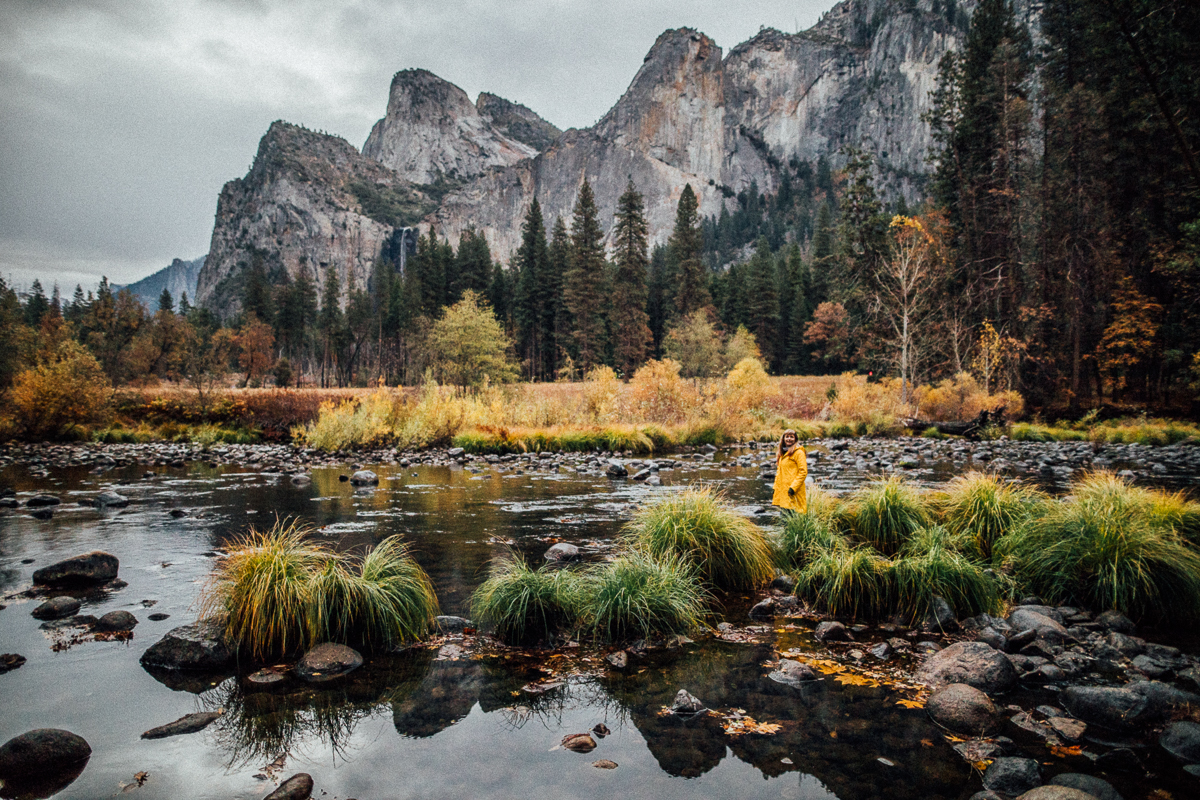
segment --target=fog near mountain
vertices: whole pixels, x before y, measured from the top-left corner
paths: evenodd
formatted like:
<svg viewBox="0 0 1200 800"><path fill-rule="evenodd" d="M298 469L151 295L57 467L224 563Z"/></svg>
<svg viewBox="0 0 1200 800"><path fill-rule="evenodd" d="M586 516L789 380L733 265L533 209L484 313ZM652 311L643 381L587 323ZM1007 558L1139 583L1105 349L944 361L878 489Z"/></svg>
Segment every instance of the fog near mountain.
<svg viewBox="0 0 1200 800"><path fill-rule="evenodd" d="M336 134L360 148L386 104L391 77L402 68L425 68L463 88L473 100L483 90L529 107L559 128L591 126L616 102L659 33L686 25L704 31L726 49L753 36L762 25L790 31L810 27L834 0L769 1L753 5L677 0L647 4L636 2L383 2L328 3L315 1L134 0L118 3L51 3L11 0L0 5L0 228L0 275L26 286L37 276L48 286L57 281L67 293L75 283L94 284L103 273L119 284L136 281L177 257L189 257L208 248L219 191L229 177L244 174L270 121L284 119Z"/></svg>

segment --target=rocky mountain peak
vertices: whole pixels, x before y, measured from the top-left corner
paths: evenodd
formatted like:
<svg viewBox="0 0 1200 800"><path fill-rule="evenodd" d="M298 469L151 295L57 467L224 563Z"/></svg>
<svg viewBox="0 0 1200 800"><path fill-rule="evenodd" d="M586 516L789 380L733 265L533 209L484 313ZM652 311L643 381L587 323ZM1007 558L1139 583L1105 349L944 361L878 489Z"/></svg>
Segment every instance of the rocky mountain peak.
<svg viewBox="0 0 1200 800"><path fill-rule="evenodd" d="M508 166L538 153L536 148L504 133L479 111L461 88L425 70L413 69L396 73L391 84L386 115L375 124L363 147L362 154L383 164L405 179L420 184L431 184L440 178L467 180L486 172L489 168Z"/></svg>
<svg viewBox="0 0 1200 800"><path fill-rule="evenodd" d="M528 145L538 151L544 150L560 136L562 131L527 107L484 91L479 96L476 102L476 107L480 114L490 119L493 126L506 136Z"/></svg>

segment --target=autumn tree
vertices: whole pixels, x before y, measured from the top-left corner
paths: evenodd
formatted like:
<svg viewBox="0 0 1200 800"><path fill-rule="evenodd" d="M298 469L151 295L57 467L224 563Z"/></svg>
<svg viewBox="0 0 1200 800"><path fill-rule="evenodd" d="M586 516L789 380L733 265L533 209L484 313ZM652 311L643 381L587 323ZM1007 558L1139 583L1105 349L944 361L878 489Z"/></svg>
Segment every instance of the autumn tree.
<svg viewBox="0 0 1200 800"><path fill-rule="evenodd" d="M1111 306L1112 320L1104 331L1096 353L1102 374L1108 377L1113 389L1114 396L1118 396L1140 379L1144 391L1146 378L1146 367L1158 346L1157 339L1163 307L1140 292L1126 275L1121 279L1115 292Z"/></svg>
<svg viewBox="0 0 1200 800"><path fill-rule="evenodd" d="M648 228L644 213L644 201L630 179L624 192L619 199L614 232L614 256L616 267L612 290L613 325L615 338L614 349L616 364L626 376L630 376L646 359L652 340L646 309L647 291L646 280L649 263L648 250Z"/></svg>
<svg viewBox="0 0 1200 800"><path fill-rule="evenodd" d="M721 336L707 311L698 309L683 317L665 336L663 346L665 355L679 364L681 373L684 377L695 378L711 377L723 370Z"/></svg>
<svg viewBox="0 0 1200 800"><path fill-rule="evenodd" d="M485 381L499 383L517 380L518 370L507 354L512 344L496 319L491 309L476 292L467 290L459 302L447 308L439 319L433 324L428 337L428 346L432 366L442 382L457 386L479 387Z"/></svg>
<svg viewBox="0 0 1200 800"><path fill-rule="evenodd" d="M111 383L95 358L77 342L67 339L44 361L18 374L9 393L9 401L16 413L17 424L30 436L36 438L60 436L76 425L87 425L106 420L111 406Z"/></svg>
<svg viewBox="0 0 1200 800"><path fill-rule="evenodd" d="M849 316L841 303L825 301L815 309L812 320L805 326L804 341L811 349L813 357L823 362L828 370L838 371L850 356L849 348L850 339Z"/></svg>
<svg viewBox="0 0 1200 800"><path fill-rule="evenodd" d="M237 349L238 362L245 375L244 385L259 385L263 377L274 364L274 335L271 326L251 314L234 337L234 344Z"/></svg>

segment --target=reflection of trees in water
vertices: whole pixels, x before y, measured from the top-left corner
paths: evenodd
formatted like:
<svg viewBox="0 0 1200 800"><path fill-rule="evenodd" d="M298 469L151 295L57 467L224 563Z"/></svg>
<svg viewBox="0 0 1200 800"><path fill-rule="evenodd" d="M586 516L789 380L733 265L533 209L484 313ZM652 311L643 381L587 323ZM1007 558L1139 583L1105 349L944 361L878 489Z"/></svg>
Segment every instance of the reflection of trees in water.
<svg viewBox="0 0 1200 800"><path fill-rule="evenodd" d="M761 663L773 655L768 646L726 645L714 642L676 655L658 654L648 661L646 672L603 679L608 692L625 707L660 767L668 774L695 778L715 768L729 751L770 778L790 772L808 773L843 800L880 797L915 798L957 797L970 772L923 713L895 706L895 697L884 687L841 686L831 678L795 687L772 682ZM725 735L719 718L706 715L693 718L657 714L663 706L670 706L678 689L687 689L709 707L722 710L741 709L760 722L780 722L784 727L776 735Z"/></svg>
<svg viewBox="0 0 1200 800"><path fill-rule="evenodd" d="M225 713L214 725L217 740L229 755L229 767L266 762L289 755L306 744L320 744L329 748L334 757L346 760L346 748L357 724L374 713L380 705L401 702L420 685L431 663L431 654L424 650L413 650L397 656L372 659L360 670L327 687L291 682L285 688L273 691L248 690L232 679L199 699L204 710L224 709Z"/></svg>

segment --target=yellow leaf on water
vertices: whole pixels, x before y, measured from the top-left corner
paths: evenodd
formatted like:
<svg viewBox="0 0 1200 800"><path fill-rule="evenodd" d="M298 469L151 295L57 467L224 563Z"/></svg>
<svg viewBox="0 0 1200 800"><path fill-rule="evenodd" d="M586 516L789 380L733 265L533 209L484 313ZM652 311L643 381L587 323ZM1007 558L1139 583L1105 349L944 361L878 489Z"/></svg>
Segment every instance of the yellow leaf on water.
<svg viewBox="0 0 1200 800"><path fill-rule="evenodd" d="M901 699L896 704L909 709L918 709L924 707L924 702L916 700Z"/></svg>
<svg viewBox="0 0 1200 800"><path fill-rule="evenodd" d="M863 676L847 672L841 672L834 675L837 681L843 685L875 687L879 686L878 682L870 678Z"/></svg>

